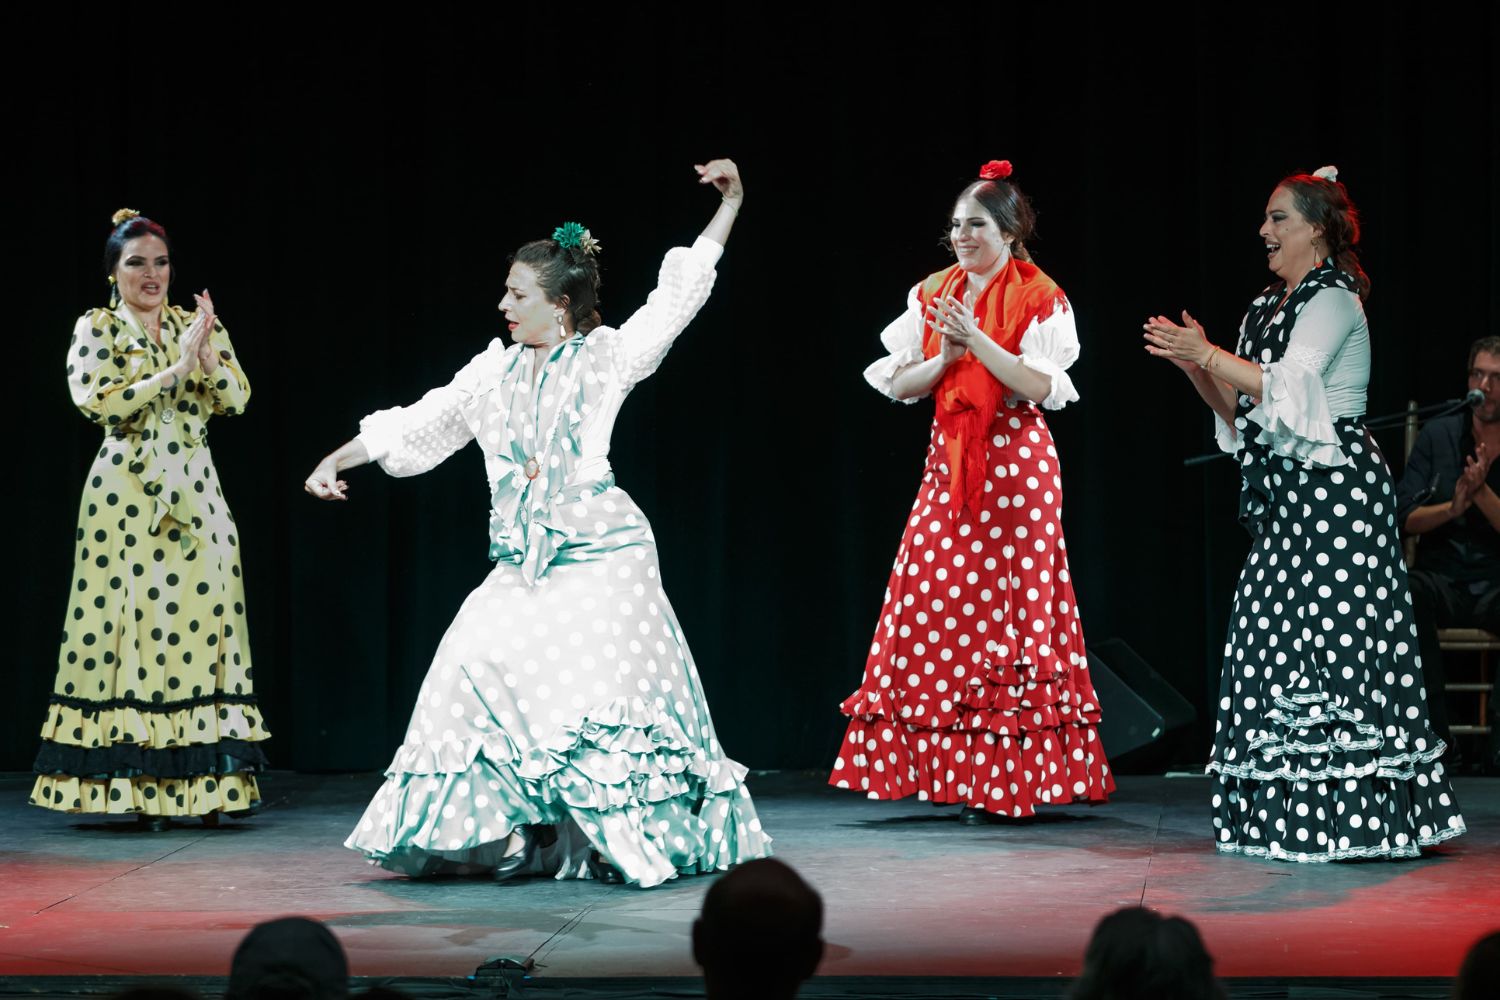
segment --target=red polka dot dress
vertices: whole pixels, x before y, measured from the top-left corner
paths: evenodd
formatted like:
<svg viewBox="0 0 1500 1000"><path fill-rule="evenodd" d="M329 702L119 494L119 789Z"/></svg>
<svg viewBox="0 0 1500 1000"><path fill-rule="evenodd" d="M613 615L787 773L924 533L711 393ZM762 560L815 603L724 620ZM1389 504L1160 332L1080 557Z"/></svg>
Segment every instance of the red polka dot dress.
<svg viewBox="0 0 1500 1000"><path fill-rule="evenodd" d="M989 430L985 479L978 504L951 504L949 454L942 429L935 421L920 488L906 523L860 686L840 707L851 720L829 780L882 800L910 796L1016 817L1031 816L1039 804L1105 801L1114 784L1097 733L1100 711L1089 673L1061 523L1062 492L1056 448L1038 405L1008 398L996 411ZM1052 392L1041 404L1055 409L1078 397L1065 371L1079 352L1071 312L1064 299L1059 309L1031 325L1020 342L1022 363L1053 378ZM865 377L888 395L895 371L921 359L921 311L914 295L907 312L881 336L891 355L871 366Z"/></svg>

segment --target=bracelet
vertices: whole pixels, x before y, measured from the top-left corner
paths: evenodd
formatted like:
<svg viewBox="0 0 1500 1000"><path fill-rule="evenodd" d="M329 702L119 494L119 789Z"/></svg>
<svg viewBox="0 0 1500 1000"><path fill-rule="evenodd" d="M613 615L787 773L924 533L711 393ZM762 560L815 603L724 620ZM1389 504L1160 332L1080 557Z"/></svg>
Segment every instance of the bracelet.
<svg viewBox="0 0 1500 1000"><path fill-rule="evenodd" d="M1211 368L1214 358L1223 349L1216 345L1211 352L1209 358L1200 366L1203 370L1211 372L1212 368Z"/></svg>
<svg viewBox="0 0 1500 1000"><path fill-rule="evenodd" d="M739 212L739 206L732 203L726 197L721 195L721 200L723 204L729 206L737 218Z"/></svg>

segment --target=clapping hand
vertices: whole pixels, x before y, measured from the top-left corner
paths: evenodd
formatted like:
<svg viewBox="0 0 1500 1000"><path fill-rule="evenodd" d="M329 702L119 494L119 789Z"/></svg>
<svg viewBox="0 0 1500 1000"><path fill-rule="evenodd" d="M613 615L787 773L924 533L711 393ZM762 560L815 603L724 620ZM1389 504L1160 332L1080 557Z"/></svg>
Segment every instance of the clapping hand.
<svg viewBox="0 0 1500 1000"><path fill-rule="evenodd" d="M1485 444L1481 442L1476 447L1475 454L1466 458L1464 469L1455 483L1453 497L1451 503L1451 511L1456 516L1465 512L1472 504L1475 497L1485 486L1490 466L1495 456L1489 455Z"/></svg>
<svg viewBox="0 0 1500 1000"><path fill-rule="evenodd" d="M971 348L977 339L984 337L970 309L960 300L952 296L947 296L928 305L926 319L928 324L943 337L940 354L945 364L958 360Z"/></svg>
<svg viewBox="0 0 1500 1000"><path fill-rule="evenodd" d="M212 330L212 315L200 309L182 336L178 344L180 353L179 359L171 369L172 373L180 380L189 377L200 367L202 354L206 348L211 350L210 341Z"/></svg>
<svg viewBox="0 0 1500 1000"><path fill-rule="evenodd" d="M199 365L205 374L210 374L218 367L219 359L212 342L212 334L216 324L216 316L211 298L206 288L194 296L198 306L198 318L202 320L207 331L196 353Z"/></svg>
<svg viewBox="0 0 1500 1000"><path fill-rule="evenodd" d="M1201 324L1184 309L1182 313L1183 325L1179 326L1164 316L1150 317L1143 325L1146 343L1145 348L1153 356L1166 358L1183 371L1191 372L1206 365L1215 348L1208 340Z"/></svg>

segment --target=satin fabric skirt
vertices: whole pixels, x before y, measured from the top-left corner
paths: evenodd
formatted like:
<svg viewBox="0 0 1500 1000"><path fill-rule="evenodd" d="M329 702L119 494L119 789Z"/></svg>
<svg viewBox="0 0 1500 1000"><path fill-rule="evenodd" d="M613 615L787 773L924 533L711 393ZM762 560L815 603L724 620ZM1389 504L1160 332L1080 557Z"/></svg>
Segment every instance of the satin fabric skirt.
<svg viewBox="0 0 1500 1000"><path fill-rule="evenodd" d="M346 843L388 869L414 876L497 864L517 827L551 827L558 841L536 857L532 872L587 878L589 853L596 850L633 884L652 886L681 874L719 870L771 852L744 781L746 768L723 755L689 649L662 586L654 537L646 518L625 492L609 484L572 488L554 513L567 538L534 586L521 575L522 553L505 551L485 581L467 598L444 637L421 688L405 740L387 770L385 782Z"/></svg>

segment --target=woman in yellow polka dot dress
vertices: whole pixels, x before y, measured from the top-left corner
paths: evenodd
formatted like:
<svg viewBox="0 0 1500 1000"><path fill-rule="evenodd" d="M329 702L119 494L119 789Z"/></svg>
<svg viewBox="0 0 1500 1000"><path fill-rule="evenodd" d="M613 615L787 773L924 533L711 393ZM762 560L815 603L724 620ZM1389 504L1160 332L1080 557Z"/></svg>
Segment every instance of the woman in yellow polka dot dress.
<svg viewBox="0 0 1500 1000"><path fill-rule="evenodd" d="M114 290L109 308L92 309L77 321L70 344L67 371L71 398L105 433L88 476L79 514L74 579L64 626L57 677L43 730L31 803L69 813L133 814L157 830L171 817L202 817L206 823L250 808L260 798L253 774L265 761L258 744L268 737L253 699L236 525L221 492L206 441L208 417L239 413L249 397L250 388L206 291L193 314L166 303L172 267L166 233L159 225L130 210L120 211L106 245L105 268Z"/></svg>

